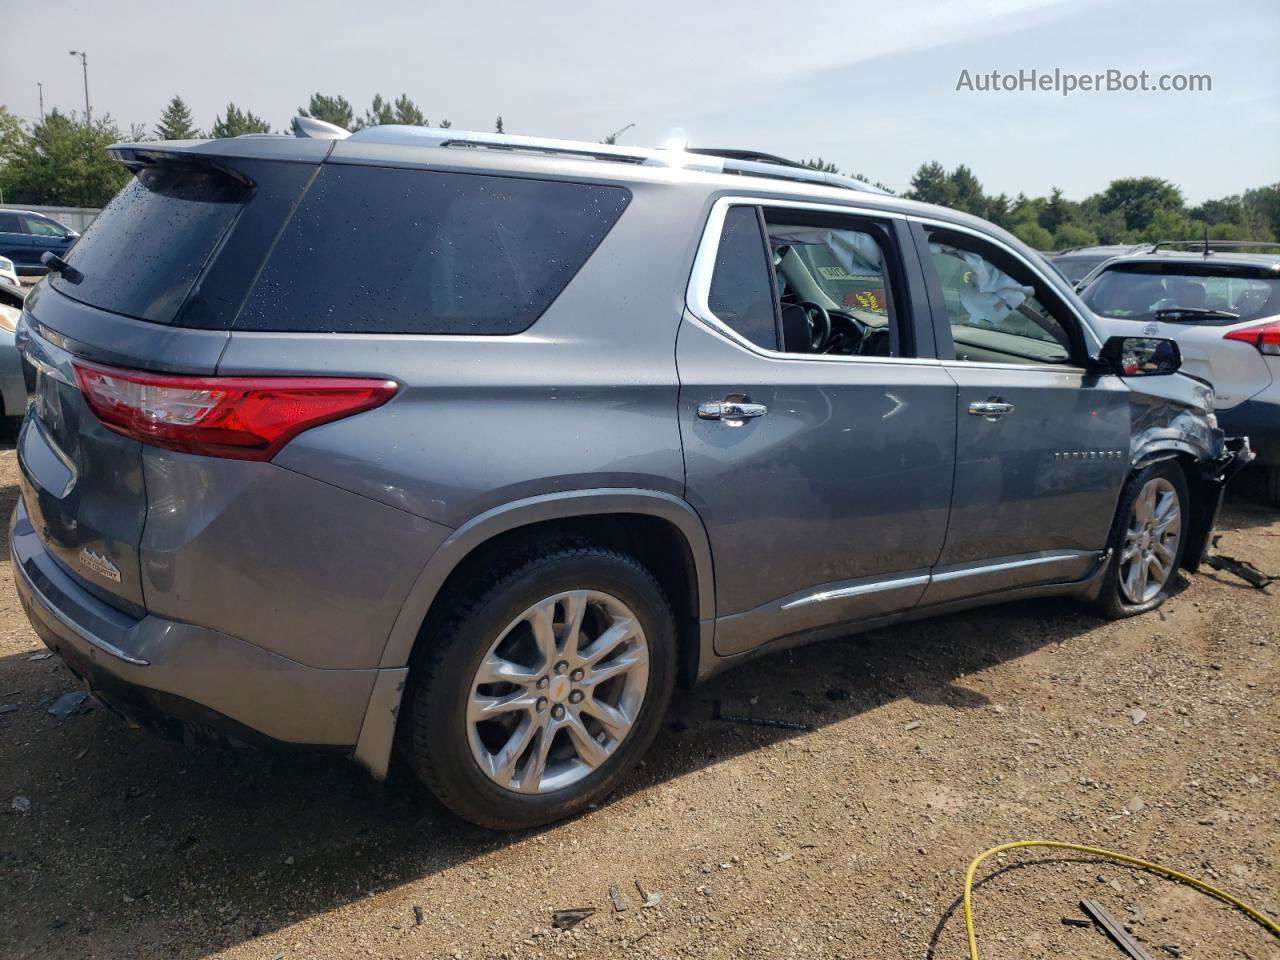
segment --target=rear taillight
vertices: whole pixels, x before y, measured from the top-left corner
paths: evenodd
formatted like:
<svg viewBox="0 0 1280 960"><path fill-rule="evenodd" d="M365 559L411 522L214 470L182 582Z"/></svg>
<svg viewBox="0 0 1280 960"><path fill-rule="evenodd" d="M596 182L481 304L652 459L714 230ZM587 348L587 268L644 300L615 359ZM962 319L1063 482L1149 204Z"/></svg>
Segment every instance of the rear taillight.
<svg viewBox="0 0 1280 960"><path fill-rule="evenodd" d="M80 385L90 409L110 429L148 444L201 455L252 460L269 460L291 439L307 429L378 407L393 396L398 387L394 381L345 378L245 377L213 377L173 375L118 368L77 360L73 362Z"/></svg>
<svg viewBox="0 0 1280 960"><path fill-rule="evenodd" d="M1239 341L1248 343L1256 348L1261 354L1273 356L1280 356L1280 321L1271 321L1260 325L1244 328L1230 332L1224 335L1224 339Z"/></svg>

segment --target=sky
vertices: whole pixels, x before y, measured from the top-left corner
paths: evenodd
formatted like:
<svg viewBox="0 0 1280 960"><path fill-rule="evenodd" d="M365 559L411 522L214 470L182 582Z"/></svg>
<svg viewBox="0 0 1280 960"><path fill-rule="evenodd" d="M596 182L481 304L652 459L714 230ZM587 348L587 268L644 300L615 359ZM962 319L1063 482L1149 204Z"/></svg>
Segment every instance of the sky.
<svg viewBox="0 0 1280 960"><path fill-rule="evenodd" d="M230 100L282 128L313 91L345 95L361 113L375 95L410 94L433 123L448 117L456 128L490 130L501 113L508 133L598 140L632 122L621 144L658 145L680 131L692 146L751 148L799 159L818 156L902 190L923 161L969 165L989 192L1045 194L1055 185L1079 200L1121 176L1156 175L1180 185L1190 203L1280 181L1280 0L946 0L758 0L613 2L380 0L374 4L331 0L182 3L178 0L62 0L48 17L18 16L18 0L0 0L8 40L0 65L0 103L28 121L39 117L37 81L43 84L45 109L84 110L81 64L68 50L87 51L91 106L121 124L154 126L168 99L179 93L206 130ZM1208 74L1213 88L1203 92L987 92L956 89L962 75L1056 70L1072 73Z"/></svg>

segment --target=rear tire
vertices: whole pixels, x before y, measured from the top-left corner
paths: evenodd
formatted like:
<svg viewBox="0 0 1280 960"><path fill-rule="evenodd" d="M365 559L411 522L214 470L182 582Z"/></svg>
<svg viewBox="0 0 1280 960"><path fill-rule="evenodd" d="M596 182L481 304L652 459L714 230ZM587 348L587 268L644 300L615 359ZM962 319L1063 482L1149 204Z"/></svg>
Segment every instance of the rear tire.
<svg viewBox="0 0 1280 960"><path fill-rule="evenodd" d="M533 549L506 566L478 588L452 598L440 616L431 619L411 663L404 745L412 768L444 805L466 820L493 829L526 829L575 815L612 792L647 749L660 728L674 688L676 669L676 629L671 606L656 578L632 556L603 547L562 544Z"/></svg>
<svg viewBox="0 0 1280 960"><path fill-rule="evenodd" d="M1184 472L1175 462L1165 461L1139 470L1127 482L1121 495L1109 542L1110 556L1099 595L1093 606L1108 619L1125 618L1152 610L1165 602L1177 578L1185 547L1185 528L1189 518L1190 500Z"/></svg>

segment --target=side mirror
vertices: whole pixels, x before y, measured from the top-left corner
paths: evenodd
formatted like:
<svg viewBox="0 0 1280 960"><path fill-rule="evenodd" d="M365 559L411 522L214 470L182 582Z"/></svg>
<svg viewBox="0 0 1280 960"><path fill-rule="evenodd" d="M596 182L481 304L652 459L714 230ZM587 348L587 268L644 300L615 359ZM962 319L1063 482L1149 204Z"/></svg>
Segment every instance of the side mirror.
<svg viewBox="0 0 1280 960"><path fill-rule="evenodd" d="M1167 375L1177 372L1181 365L1180 349L1174 340L1159 338L1114 336L1106 341L1098 355L1099 362L1104 372L1125 377Z"/></svg>

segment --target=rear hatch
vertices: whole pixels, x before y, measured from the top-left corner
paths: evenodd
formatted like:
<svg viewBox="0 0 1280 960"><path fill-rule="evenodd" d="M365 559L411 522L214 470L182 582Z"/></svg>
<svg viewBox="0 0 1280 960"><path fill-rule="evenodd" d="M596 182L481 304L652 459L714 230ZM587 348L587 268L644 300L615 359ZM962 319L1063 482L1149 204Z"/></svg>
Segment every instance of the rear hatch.
<svg viewBox="0 0 1280 960"><path fill-rule="evenodd" d="M243 143L225 141L183 151L149 144L145 150L117 149L118 158L129 164L136 175L98 217L66 258L70 269L51 274L27 299L19 339L27 388L33 398L17 444L24 505L49 554L91 593L137 617L145 608L138 554L148 507L140 442L108 429L87 406L77 378L77 359L145 370L214 373L230 326L264 257L324 152L308 141ZM277 159L238 155L265 152L285 155Z"/></svg>

